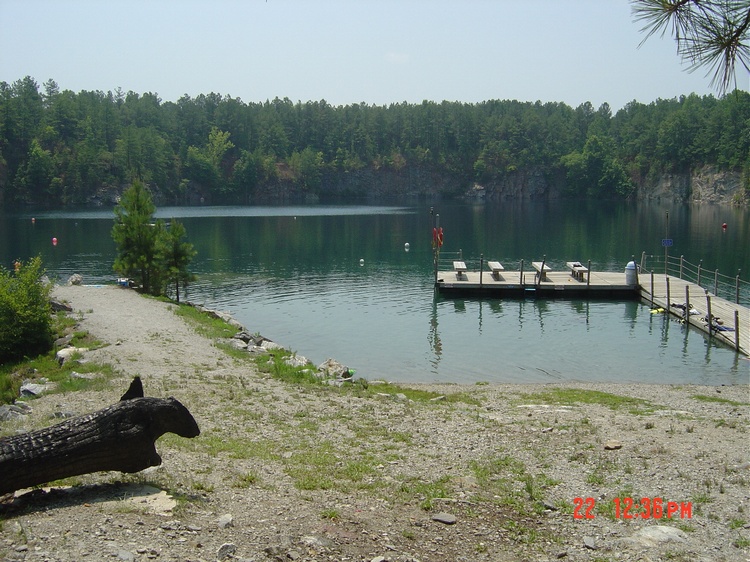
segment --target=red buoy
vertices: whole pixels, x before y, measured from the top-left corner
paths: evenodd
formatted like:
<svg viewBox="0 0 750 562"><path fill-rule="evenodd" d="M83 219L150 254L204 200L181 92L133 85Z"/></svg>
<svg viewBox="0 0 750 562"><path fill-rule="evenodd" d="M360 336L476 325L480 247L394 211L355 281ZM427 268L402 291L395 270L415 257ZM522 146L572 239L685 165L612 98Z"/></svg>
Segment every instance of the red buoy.
<svg viewBox="0 0 750 562"><path fill-rule="evenodd" d="M57 238L53 236L52 241L53 246L56 246L58 242Z"/></svg>
<svg viewBox="0 0 750 562"><path fill-rule="evenodd" d="M722 225L722 229L725 230L727 229L727 224L725 221Z"/></svg>

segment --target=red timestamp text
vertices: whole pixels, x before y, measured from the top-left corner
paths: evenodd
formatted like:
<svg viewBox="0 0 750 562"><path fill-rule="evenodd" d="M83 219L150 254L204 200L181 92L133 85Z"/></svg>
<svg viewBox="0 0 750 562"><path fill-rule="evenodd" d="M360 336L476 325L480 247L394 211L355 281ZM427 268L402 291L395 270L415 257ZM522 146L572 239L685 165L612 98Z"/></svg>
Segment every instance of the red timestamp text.
<svg viewBox="0 0 750 562"><path fill-rule="evenodd" d="M692 502L684 502L665 501L659 497L634 499L630 497L616 497L611 500L614 511L614 519L660 519L665 518L670 519L675 518L688 519L692 517ZM576 497L574 501L574 508L573 515L574 519L595 519L594 509L596 505L596 499L591 497L586 498Z"/></svg>

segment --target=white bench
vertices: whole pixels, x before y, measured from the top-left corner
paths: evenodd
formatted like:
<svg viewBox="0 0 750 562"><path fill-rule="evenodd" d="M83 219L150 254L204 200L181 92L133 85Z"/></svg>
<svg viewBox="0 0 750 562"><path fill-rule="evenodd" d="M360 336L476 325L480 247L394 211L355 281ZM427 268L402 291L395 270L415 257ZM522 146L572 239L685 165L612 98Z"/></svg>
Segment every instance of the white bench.
<svg viewBox="0 0 750 562"><path fill-rule="evenodd" d="M501 273L504 269L501 263L497 261L488 261L487 264L489 268L492 272L492 275L495 279L499 279Z"/></svg>
<svg viewBox="0 0 750 562"><path fill-rule="evenodd" d="M588 268L584 266L579 262L567 262L567 266L571 271L571 275L578 281L584 281L584 274L588 272Z"/></svg>
<svg viewBox="0 0 750 562"><path fill-rule="evenodd" d="M460 278L467 270L467 268L464 261L454 261L453 264L454 269L456 273L457 278Z"/></svg>
<svg viewBox="0 0 750 562"><path fill-rule="evenodd" d="M543 262L532 262L532 267L537 271L537 275L540 277L540 281L548 281L546 274L553 269Z"/></svg>

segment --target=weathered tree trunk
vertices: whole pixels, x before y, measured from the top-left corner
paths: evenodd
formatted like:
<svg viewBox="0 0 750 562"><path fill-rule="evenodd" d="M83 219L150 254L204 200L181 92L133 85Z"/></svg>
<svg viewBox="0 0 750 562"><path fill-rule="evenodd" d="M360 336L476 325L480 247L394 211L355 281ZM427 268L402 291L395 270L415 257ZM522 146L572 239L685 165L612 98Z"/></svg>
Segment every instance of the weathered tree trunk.
<svg viewBox="0 0 750 562"><path fill-rule="evenodd" d="M134 385L141 387L138 378L120 402L96 412L70 419L51 427L25 434L0 439L0 495L62 478L100 471L118 471L130 473L161 464L161 459L156 451L154 443L164 433L171 432L183 437L191 438L199 435L200 431L195 420L188 410L175 398L161 399L157 398L129 397Z"/></svg>

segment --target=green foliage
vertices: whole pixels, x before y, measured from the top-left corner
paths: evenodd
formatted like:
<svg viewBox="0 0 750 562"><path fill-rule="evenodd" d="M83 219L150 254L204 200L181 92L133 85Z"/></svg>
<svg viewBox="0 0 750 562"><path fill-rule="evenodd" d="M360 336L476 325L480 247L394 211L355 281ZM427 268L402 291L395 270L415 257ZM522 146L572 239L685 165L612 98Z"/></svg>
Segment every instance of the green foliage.
<svg viewBox="0 0 750 562"><path fill-rule="evenodd" d="M18 361L11 362L0 365L0 403L12 403L18 398L21 385L24 379L38 380L43 378L56 385L50 392L65 392L89 388L100 388L113 374L112 366L89 361L80 363L73 358L60 365L55 356L54 350ZM50 324L53 338L68 334L76 322L64 313L60 312L50 317ZM94 349L103 345L99 341L93 338L86 332L75 332L70 343L74 346ZM84 377L72 377L73 370Z"/></svg>
<svg viewBox="0 0 750 562"><path fill-rule="evenodd" d="M585 195L595 197L605 197L628 196L633 190L633 183L628 177L623 167L617 158L613 140L609 136L602 137L591 134L587 139L582 152L576 152L563 156L560 162L567 175L568 193L576 195Z"/></svg>
<svg viewBox="0 0 750 562"><path fill-rule="evenodd" d="M51 286L42 281L43 272L41 258L37 257L25 263L17 262L16 270L12 272L0 267L0 364L45 352L52 347L52 336L49 297Z"/></svg>
<svg viewBox="0 0 750 562"><path fill-rule="evenodd" d="M178 302L180 286L184 287L195 278L187 269L195 253L192 244L184 241L186 234L185 228L179 221L173 220L168 228L163 221L153 219L156 208L147 189L140 181L135 181L123 194L121 201L115 208L115 222L112 232L112 236L116 244L118 253L113 267L121 276L133 279L143 292L157 296L164 295L173 288Z"/></svg>
<svg viewBox="0 0 750 562"><path fill-rule="evenodd" d="M296 177L304 189L315 189L320 186L324 164L323 156L322 152L316 152L309 147L305 147L301 152L293 152L289 159L289 165Z"/></svg>
<svg viewBox="0 0 750 562"><path fill-rule="evenodd" d="M173 218L169 227L163 230L157 241L157 256L162 269L161 277L167 289L174 288L175 300L180 303L180 287L186 288L188 283L196 278L187 269L196 252L191 244L183 240L187 234L183 224Z"/></svg>
<svg viewBox="0 0 750 562"><path fill-rule="evenodd" d="M621 197L630 195L635 187L655 180L663 173L685 172L707 165L740 172L747 167L750 150L750 93L737 90L720 98L692 95L648 103L632 102L613 115L608 103L597 109L587 102L574 109L565 104L491 100L479 103L444 102L402 103L380 106L360 104L333 107L324 101L294 103L285 98L255 104L216 94L183 97L176 102L164 102L152 94L63 91L50 79L42 90L30 76L10 84L0 81L0 115L5 115L0 131L0 189L7 204L22 203L56 205L84 203L139 179L160 203L183 204L203 198L206 203L247 203L283 182L286 189L323 194L369 171L396 175L406 190L413 170L443 175L457 187L475 182L502 183L515 174L541 173L548 178L561 178L562 187L574 196ZM370 181L357 184L352 189L366 190Z"/></svg>
<svg viewBox="0 0 750 562"><path fill-rule="evenodd" d="M123 194L120 202L114 209L116 219L111 233L117 247L117 255L114 265L115 271L122 276L134 279L144 292L151 293L155 285L156 267L156 251L157 229L153 220L153 215L156 210L150 195L143 184L139 181L135 181Z"/></svg>

